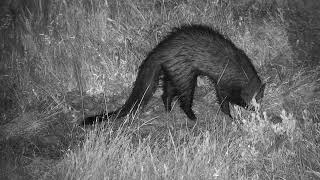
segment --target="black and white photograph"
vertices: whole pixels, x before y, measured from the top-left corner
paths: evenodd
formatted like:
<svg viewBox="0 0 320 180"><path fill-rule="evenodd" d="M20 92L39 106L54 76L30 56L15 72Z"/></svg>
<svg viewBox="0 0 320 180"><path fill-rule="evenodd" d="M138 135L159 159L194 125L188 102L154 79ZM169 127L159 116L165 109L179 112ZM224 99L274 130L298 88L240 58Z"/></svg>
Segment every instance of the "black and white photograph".
<svg viewBox="0 0 320 180"><path fill-rule="evenodd" d="M0 0L0 180L173 180L320 180L320 0Z"/></svg>

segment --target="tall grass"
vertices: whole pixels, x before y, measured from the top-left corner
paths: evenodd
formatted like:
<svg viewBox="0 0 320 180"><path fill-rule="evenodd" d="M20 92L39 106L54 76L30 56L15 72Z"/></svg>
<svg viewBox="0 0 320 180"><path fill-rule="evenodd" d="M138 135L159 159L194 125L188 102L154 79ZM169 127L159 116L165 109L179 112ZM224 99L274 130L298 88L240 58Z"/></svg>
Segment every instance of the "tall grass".
<svg viewBox="0 0 320 180"><path fill-rule="evenodd" d="M95 126L93 130L89 131L83 144L74 150L67 153L62 161L43 178L48 179L306 179L319 178L318 170L319 166L319 148L314 140L314 136L320 137L315 127L307 127L308 131L304 131L296 126L296 120L284 111L281 115L283 122L275 125L269 122L265 113L263 118L257 113L248 116L240 115L243 124L240 129L234 124L224 130L217 124L209 124L214 130L206 130L198 132L189 132L188 129L173 130L165 126L143 138L139 134L141 126L137 127L132 125L128 128L113 131L112 129Z"/></svg>
<svg viewBox="0 0 320 180"><path fill-rule="evenodd" d="M267 1L202 1L190 0L186 1L174 0L159 1L129 0L114 1L88 0L80 1L44 0L18 1L4 1L1 5L1 52L1 111L0 142L1 148L0 177L11 179L199 179L314 179L320 178L319 137L319 97L318 82L319 68L308 65L308 56L300 56L306 52L313 52L312 47L301 45L292 39L300 39L294 25L304 21L291 21L299 16L297 8L301 6L299 2L281 0ZM171 114L165 114L159 100L153 100L141 116L126 119L124 126L106 124L85 129L80 128L76 122L85 116L106 109L112 109L121 105L129 93L139 65L146 55L171 29L182 24L205 24L213 27L229 38L240 48L246 52L267 84L264 101L260 110L252 114L237 107L233 108L233 114L237 123L230 123L226 117L217 115L218 106L208 93L201 99L196 99L194 106L198 119L197 127L193 130L187 129L182 125L186 118L176 107ZM206 89L211 85L205 82L200 88ZM304 41L316 42L303 37ZM312 6L306 6L307 9L314 10Z"/></svg>

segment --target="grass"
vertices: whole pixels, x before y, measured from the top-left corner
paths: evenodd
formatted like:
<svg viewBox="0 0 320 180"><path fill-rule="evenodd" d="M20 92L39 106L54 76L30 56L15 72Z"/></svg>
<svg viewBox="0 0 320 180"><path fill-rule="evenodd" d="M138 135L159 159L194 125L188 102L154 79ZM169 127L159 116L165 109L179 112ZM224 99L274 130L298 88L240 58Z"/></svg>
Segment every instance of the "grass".
<svg viewBox="0 0 320 180"><path fill-rule="evenodd" d="M87 1L33 0L31 1L5 1L1 3L1 39L0 110L1 115L0 128L0 179L316 179L320 178L319 115L319 66L317 53L319 28L316 0L302 5L297 1L276 0L272 1L211 1L181 0L149 1L144 0L102 1ZM187 117L175 106L172 113L165 113L158 90L144 111L137 116L124 118L124 124L104 124L93 127L82 128L76 123L84 117L105 110L112 110L122 105L126 99L136 75L138 67L147 54L173 27L192 23L209 25L220 31L248 54L259 73L267 84L264 100L259 110L255 112L248 112L238 107L233 108L234 122L230 122L226 115L217 114L219 107L216 103L212 86L205 78L199 78L194 107L199 122L194 130L187 129L184 125Z"/></svg>
<svg viewBox="0 0 320 180"><path fill-rule="evenodd" d="M318 147L314 144L312 134L317 132L304 133L301 129L296 127L296 119L284 112L280 115L284 122L275 125L267 121L266 117L262 118L257 113L243 120L243 125L240 129L234 124L228 127L219 127L219 123L211 124L206 128L213 128L209 130L200 130L191 132L184 128L180 129L176 128L171 129L167 126L158 127L156 132L152 131L146 136L140 133L146 128L136 123L114 132L111 128L96 126L93 130L89 131L86 138L81 146L70 152L64 158L52 171L45 175L45 179L171 179L276 179L280 178L291 179L303 179L318 178L318 173L312 169L319 164ZM310 130L315 128L306 127Z"/></svg>

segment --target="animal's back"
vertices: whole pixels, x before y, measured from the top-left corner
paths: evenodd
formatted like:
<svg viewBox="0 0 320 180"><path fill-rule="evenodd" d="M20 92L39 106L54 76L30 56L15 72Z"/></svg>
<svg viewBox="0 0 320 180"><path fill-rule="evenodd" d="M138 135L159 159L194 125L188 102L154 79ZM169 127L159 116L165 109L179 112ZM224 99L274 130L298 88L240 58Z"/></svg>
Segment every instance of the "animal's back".
<svg viewBox="0 0 320 180"><path fill-rule="evenodd" d="M193 72L193 74L209 76L212 80L220 86L230 87L231 86L238 86L242 87L253 79L258 78L257 73L249 58L247 56L242 50L238 48L228 39L209 27L200 25L195 25L191 26L184 26L175 29L158 44L158 46L151 51L149 55L153 57L148 59L155 61L160 61L160 62L166 71L176 72L176 74L183 73L183 71Z"/></svg>

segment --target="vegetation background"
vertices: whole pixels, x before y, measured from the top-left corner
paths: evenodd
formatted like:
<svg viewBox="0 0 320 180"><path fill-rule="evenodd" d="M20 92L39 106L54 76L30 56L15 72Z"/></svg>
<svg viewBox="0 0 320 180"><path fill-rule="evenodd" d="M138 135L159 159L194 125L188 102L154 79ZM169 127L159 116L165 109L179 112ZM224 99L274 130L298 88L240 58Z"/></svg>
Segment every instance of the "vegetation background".
<svg viewBox="0 0 320 180"><path fill-rule="evenodd" d="M0 179L216 179L320 179L320 60L320 1L314 0L132 0L1 0L0 5L0 48L1 52L0 69ZM115 109L123 104L131 90L139 65L149 51L173 28L183 24L205 24L213 27L229 38L251 58L260 75L267 84L264 101L259 110L253 113L235 106L232 112L235 118L232 124L226 115L218 113L219 107L215 100L212 84L205 78L199 78L194 107L199 121L196 129L190 130L183 125L187 118L176 106L172 113L165 113L160 97L161 91L157 91L146 109L140 115L125 118L121 123L107 123L93 127L82 128L77 124L83 117L97 113L105 109Z"/></svg>

